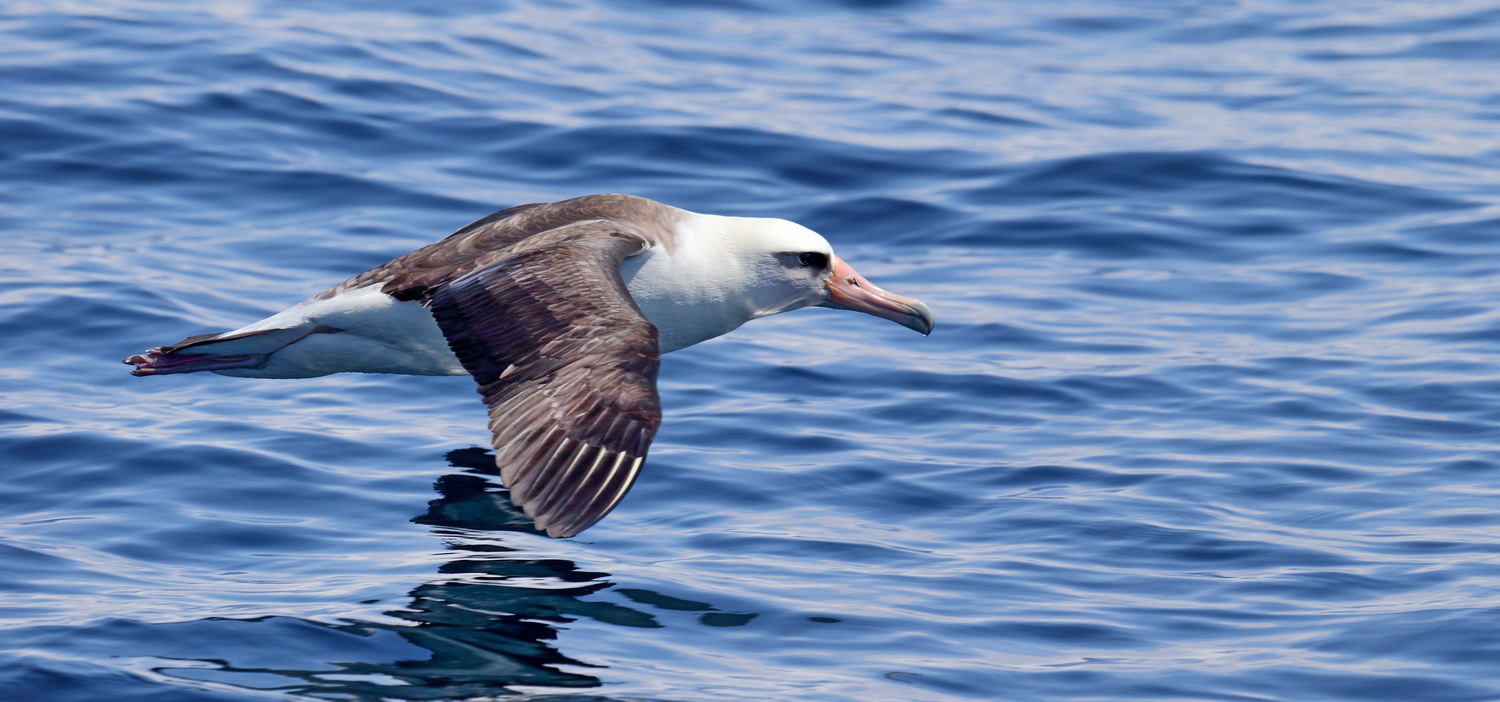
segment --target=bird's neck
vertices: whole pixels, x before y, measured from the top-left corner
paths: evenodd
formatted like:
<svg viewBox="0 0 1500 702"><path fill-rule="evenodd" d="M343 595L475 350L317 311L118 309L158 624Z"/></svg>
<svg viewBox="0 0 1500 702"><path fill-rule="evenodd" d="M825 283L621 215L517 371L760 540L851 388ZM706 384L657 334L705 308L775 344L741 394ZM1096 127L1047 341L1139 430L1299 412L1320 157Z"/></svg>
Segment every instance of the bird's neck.
<svg viewBox="0 0 1500 702"><path fill-rule="evenodd" d="M726 248L727 227L732 226L732 218L684 212L684 217L679 221L671 248L655 247L622 262L622 275L632 296L650 321L657 327L662 352L674 351L729 332L759 315L744 293L749 284L747 271L740 270Z"/></svg>

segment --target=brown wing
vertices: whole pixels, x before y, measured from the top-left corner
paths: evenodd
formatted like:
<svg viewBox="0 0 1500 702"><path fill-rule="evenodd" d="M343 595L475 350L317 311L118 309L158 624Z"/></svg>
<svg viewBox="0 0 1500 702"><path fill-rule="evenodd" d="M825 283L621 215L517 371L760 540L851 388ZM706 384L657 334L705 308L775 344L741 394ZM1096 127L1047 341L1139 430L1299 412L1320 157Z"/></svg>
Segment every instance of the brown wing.
<svg viewBox="0 0 1500 702"><path fill-rule="evenodd" d="M656 330L632 300L619 273L621 260L646 248L648 241L619 223L595 220L566 225L522 241L483 267L429 292L426 299L452 350L476 380L488 408L497 464L513 499L550 537L569 537L593 525L618 503L635 479L662 417L655 383L660 356Z"/></svg>
<svg viewBox="0 0 1500 702"><path fill-rule="evenodd" d="M628 222L652 232L657 242L669 250L672 246L673 221L682 214L679 210L644 198L619 194L596 194L551 203L521 205L497 212L470 223L444 238L345 281L316 297L328 297L344 290L380 283L382 291L400 300L426 299L435 287L473 272L494 260L494 255L530 239L573 223L595 220Z"/></svg>

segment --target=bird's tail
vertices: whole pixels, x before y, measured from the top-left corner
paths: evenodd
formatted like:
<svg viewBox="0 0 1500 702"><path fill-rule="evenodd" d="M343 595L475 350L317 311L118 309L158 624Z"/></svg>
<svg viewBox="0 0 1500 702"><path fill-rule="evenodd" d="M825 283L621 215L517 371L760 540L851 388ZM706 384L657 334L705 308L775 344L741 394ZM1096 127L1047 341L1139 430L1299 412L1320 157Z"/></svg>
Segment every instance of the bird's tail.
<svg viewBox="0 0 1500 702"><path fill-rule="evenodd" d="M236 333L228 332L193 336L170 346L157 347L125 359L123 363L135 366L132 375L145 376L263 367L272 353L320 329L300 328L284 329L266 329Z"/></svg>

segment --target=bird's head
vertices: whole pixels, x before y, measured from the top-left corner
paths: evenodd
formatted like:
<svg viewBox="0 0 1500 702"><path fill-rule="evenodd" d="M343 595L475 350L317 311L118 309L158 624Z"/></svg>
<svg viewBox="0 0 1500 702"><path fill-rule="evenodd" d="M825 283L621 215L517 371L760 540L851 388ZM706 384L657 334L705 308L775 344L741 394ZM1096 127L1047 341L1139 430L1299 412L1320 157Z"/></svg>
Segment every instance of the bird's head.
<svg viewBox="0 0 1500 702"><path fill-rule="evenodd" d="M782 219L737 218L723 244L741 262L745 300L752 306L752 317L762 317L811 306L818 306L862 312L893 321L926 335L931 333L935 320L930 308L921 301L886 291L870 282L834 253L829 243L819 234L801 225Z"/></svg>

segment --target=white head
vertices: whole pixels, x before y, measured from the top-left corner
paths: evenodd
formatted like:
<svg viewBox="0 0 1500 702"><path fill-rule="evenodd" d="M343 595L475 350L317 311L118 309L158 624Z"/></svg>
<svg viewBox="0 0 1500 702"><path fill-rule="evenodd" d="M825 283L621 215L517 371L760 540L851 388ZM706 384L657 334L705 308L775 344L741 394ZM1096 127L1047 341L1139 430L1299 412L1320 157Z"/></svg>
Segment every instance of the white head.
<svg viewBox="0 0 1500 702"><path fill-rule="evenodd" d="M821 235L801 225L782 219L758 218L722 218L718 272L735 280L735 294L743 308L746 321L818 304L827 300L827 282L834 258L831 246Z"/></svg>
<svg viewBox="0 0 1500 702"><path fill-rule="evenodd" d="M673 250L648 252L638 266L628 260L622 271L633 298L658 329L663 351L673 351L725 333L750 320L815 305L861 311L892 320L926 334L931 332L934 317L924 303L880 290L835 256L830 245L820 234L800 225L783 219L727 217L689 213L677 228Z"/></svg>

